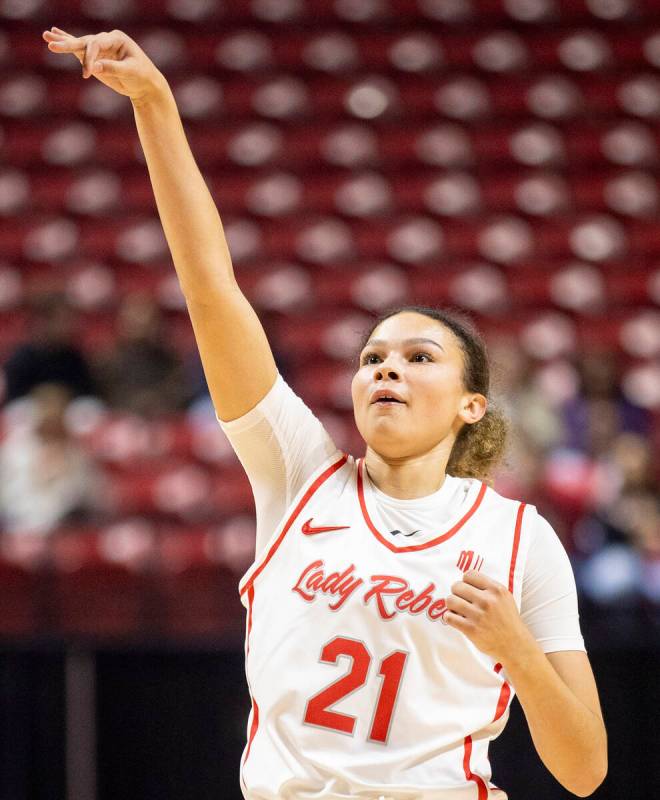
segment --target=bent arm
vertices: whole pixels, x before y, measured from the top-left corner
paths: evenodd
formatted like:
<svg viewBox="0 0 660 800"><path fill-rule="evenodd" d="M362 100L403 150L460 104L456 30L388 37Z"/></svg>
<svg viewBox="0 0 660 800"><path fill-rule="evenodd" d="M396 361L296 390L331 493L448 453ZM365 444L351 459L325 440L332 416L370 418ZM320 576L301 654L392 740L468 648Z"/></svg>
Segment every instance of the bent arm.
<svg viewBox="0 0 660 800"><path fill-rule="evenodd" d="M514 687L524 711L536 750L546 767L565 788L579 796L588 796L601 784L607 771L607 742L596 686L579 628L576 588L568 556L552 527L535 512L528 520L523 534L528 546L523 579L520 614L511 589L475 569L464 573L463 580L454 584L447 600L446 622L466 634L478 648L503 665L506 678Z"/></svg>
<svg viewBox="0 0 660 800"><path fill-rule="evenodd" d="M545 654L531 635L503 665L521 703L535 747L542 761L555 778L568 790L581 797L591 795L604 779L607 772L607 738L593 673L586 653L581 651L564 651Z"/></svg>

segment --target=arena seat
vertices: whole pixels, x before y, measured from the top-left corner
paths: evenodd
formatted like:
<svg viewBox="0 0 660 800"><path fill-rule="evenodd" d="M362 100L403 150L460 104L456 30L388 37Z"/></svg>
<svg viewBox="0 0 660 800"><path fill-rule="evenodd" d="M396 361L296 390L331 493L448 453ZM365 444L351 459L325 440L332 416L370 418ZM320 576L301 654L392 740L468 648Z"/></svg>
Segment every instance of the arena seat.
<svg viewBox="0 0 660 800"><path fill-rule="evenodd" d="M0 640L6 638L27 637L39 634L45 625L41 613L41 594L43 583L43 575L39 572L25 567L4 555L0 555L0 579L3 589L3 600L0 610Z"/></svg>
<svg viewBox="0 0 660 800"><path fill-rule="evenodd" d="M119 550L109 548L107 540L100 530L72 529L59 531L50 546L53 568L47 579L49 601L48 606L49 628L59 635L78 637L134 637L145 629L145 580L143 572L151 557L150 541L137 558L128 558Z"/></svg>
<svg viewBox="0 0 660 800"><path fill-rule="evenodd" d="M153 609L152 628L162 635L184 639L228 635L240 635L242 614L238 590L238 577L227 564L217 560L217 551L214 547L211 533L205 529L182 529L162 530L158 538L158 572L152 583L153 598L157 602Z"/></svg>

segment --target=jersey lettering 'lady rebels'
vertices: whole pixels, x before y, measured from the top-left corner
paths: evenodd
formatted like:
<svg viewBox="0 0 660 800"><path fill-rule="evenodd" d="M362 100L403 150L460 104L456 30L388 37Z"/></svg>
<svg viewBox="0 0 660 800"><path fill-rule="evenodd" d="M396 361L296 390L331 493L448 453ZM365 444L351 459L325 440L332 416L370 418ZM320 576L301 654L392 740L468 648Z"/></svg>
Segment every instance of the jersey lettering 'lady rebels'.
<svg viewBox="0 0 660 800"><path fill-rule="evenodd" d="M362 597L364 604L368 604L371 600L375 600L381 619L391 619L399 612L406 612L415 615L426 611L429 619L434 621L440 619L446 610L445 598L435 599L433 593L437 587L432 581L419 594L411 589L407 580L393 575L372 575L369 579L373 585ZM313 602L319 594L340 595L340 600L328 606L333 611L339 609L356 589L366 582L361 578L355 576L355 565L352 564L341 572L336 571L325 574L323 560L315 560L304 569L293 588L306 601ZM388 612L384 596L393 596L397 598ZM445 593L451 592L449 587Z"/></svg>
<svg viewBox="0 0 660 800"><path fill-rule="evenodd" d="M257 559L240 582L241 598L247 610L246 668L252 703L241 767L241 784L246 800L347 800L357 797L402 800L503 800L505 793L491 785L487 743L503 729L512 692L503 669L452 626L443 624L445 598L465 570L474 569L509 588L526 624L544 651L585 649L579 629L575 586L568 558L551 526L531 508L505 499L476 481L447 475L439 492L413 500L399 500L383 494L372 483L363 463L338 451L322 424L279 376L270 393L246 416L222 425L251 480L257 513ZM414 536L394 536L393 531L416 531Z"/></svg>

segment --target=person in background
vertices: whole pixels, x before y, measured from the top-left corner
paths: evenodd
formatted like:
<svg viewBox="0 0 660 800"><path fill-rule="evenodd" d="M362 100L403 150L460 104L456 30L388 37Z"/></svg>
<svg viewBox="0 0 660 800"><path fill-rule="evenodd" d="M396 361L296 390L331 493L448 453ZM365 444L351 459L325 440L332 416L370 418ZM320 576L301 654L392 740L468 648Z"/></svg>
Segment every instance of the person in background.
<svg viewBox="0 0 660 800"><path fill-rule="evenodd" d="M583 352L576 364L580 380L579 389L575 396L566 402L562 410L562 416L566 434L565 446L596 458L609 449L613 434L622 431L646 435L651 431L651 420L649 412L635 405L622 394L619 377L620 367L616 353L596 350Z"/></svg>
<svg viewBox="0 0 660 800"><path fill-rule="evenodd" d="M3 533L48 535L61 524L86 522L94 519L102 512L103 482L100 471L73 436L67 425L66 417L71 395L66 385L42 384L33 389L25 404L25 416L17 414L19 421L9 431L0 448L0 522Z"/></svg>
<svg viewBox="0 0 660 800"><path fill-rule="evenodd" d="M550 449L558 444L564 438L564 429L557 403L552 400L538 383L532 361L521 348L515 338L505 335L499 335L488 342L489 350L494 366L493 372L494 390L503 409L509 418L515 419L518 435L530 449L541 457Z"/></svg>
<svg viewBox="0 0 660 800"><path fill-rule="evenodd" d="M4 367L6 386L5 402L9 403L30 393L34 387L46 383L56 383L67 387L73 396L96 394L90 369L85 355L75 342L76 325L73 310L62 293L49 293L35 299L32 316L32 331L29 340L20 345L9 357Z"/></svg>
<svg viewBox="0 0 660 800"><path fill-rule="evenodd" d="M574 541L575 549L574 556L578 583L589 599L602 604L620 603L623 599L634 602L643 596L660 608L660 505L657 483L654 477L652 451L648 440L636 434L623 432L618 434L611 443L606 458L602 459L601 468L600 493L594 508L580 519L575 528Z"/></svg>
<svg viewBox="0 0 660 800"><path fill-rule="evenodd" d="M117 321L117 338L113 348L95 364L102 396L112 408L128 411L147 417L175 412L183 407L188 393L181 362L178 353L166 343L161 311L155 301L147 295L135 294L125 298L118 312Z"/></svg>

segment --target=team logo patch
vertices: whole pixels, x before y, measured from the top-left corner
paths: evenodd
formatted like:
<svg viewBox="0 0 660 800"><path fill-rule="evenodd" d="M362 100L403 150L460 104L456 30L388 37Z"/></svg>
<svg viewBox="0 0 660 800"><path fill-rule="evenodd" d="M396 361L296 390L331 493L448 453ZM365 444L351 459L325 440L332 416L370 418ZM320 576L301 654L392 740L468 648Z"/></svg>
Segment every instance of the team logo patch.
<svg viewBox="0 0 660 800"><path fill-rule="evenodd" d="M313 518L311 518L302 524L301 530L304 535L312 535L327 532L347 529L351 526L312 526L312 522Z"/></svg>
<svg viewBox="0 0 660 800"><path fill-rule="evenodd" d="M465 572L471 569L479 571L483 565L484 559L472 550L461 550L456 566L463 572Z"/></svg>

